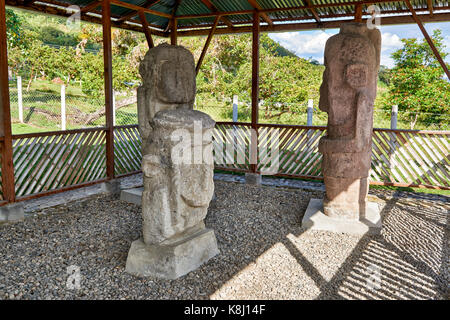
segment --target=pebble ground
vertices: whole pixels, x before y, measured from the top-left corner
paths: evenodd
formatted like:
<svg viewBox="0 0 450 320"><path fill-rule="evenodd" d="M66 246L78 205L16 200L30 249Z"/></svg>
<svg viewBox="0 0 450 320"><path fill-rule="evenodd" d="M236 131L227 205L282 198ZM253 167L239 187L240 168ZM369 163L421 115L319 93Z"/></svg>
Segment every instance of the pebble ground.
<svg viewBox="0 0 450 320"><path fill-rule="evenodd" d="M230 182L215 181L216 198L211 204L206 222L207 226L215 230L220 253L197 270L177 280L169 281L131 276L124 269L127 255L131 242L141 236L140 207L123 202L112 196L96 196L62 205L32 212L24 221L0 226L0 299L448 299L449 269L449 197L429 198L397 197L389 191L377 191L369 197L382 206L383 228L380 236L352 236L341 234L301 229L301 220L310 198L323 198L323 192L265 186L259 187ZM80 268L81 280L79 289L67 288L68 269L71 265Z"/></svg>

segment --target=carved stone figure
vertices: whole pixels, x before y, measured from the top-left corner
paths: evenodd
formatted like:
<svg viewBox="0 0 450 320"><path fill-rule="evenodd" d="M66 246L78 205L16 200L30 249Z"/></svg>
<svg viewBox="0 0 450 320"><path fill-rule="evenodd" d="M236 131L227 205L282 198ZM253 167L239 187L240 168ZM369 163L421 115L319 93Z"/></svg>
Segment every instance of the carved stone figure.
<svg viewBox="0 0 450 320"><path fill-rule="evenodd" d="M324 213L330 217L357 220L364 217L366 210L366 198L368 191L368 178L371 161L373 118L373 104L376 96L377 82L377 73L379 68L380 58L381 37L378 29L368 29L365 23L348 23L341 26L340 33L328 39L325 48L324 62L326 68L323 75L323 82L320 89L319 109L328 113L327 135L321 138L319 145L319 150L323 155L322 168L326 191L326 196L324 200Z"/></svg>
<svg viewBox="0 0 450 320"><path fill-rule="evenodd" d="M138 102L139 128L143 143L143 153L142 168L144 176L144 189L142 196L143 238L133 242L127 260L126 270L134 274L171 279L179 277L195 269L218 253L216 239L213 231L206 228L204 222L214 189L213 176L212 133L215 123L209 116L201 112L192 110L195 97L195 67L193 55L183 47L164 44L149 50L140 66L140 72L144 83L138 90Z"/></svg>

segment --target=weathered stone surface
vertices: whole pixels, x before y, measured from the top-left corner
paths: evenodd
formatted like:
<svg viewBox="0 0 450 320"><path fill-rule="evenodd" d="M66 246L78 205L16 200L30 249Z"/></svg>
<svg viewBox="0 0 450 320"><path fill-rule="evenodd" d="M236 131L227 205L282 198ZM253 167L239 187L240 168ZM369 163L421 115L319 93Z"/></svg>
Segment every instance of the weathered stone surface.
<svg viewBox="0 0 450 320"><path fill-rule="evenodd" d="M215 123L209 116L201 112L192 110L195 97L195 66L192 54L183 47L163 44L148 51L140 67L143 84L138 90L139 128L143 142L143 154L142 165L144 189L142 195L143 238L134 242L129 254L127 265L127 271L132 273L167 278L178 277L194 269L217 253L218 251L213 231L206 231L204 223L208 207L214 193L212 143L212 133Z"/></svg>
<svg viewBox="0 0 450 320"><path fill-rule="evenodd" d="M327 135L321 138L319 145L319 151L323 154L322 169L326 191L326 196L324 200L324 213L330 217L354 220L359 220L364 217L368 190L368 178L371 161L373 118L373 104L376 96L377 82L377 74L379 67L380 57L381 37L378 29L368 29L366 24L356 23L348 23L342 25L340 33L332 37L327 41L325 49L325 69L320 91L319 109L328 113Z"/></svg>

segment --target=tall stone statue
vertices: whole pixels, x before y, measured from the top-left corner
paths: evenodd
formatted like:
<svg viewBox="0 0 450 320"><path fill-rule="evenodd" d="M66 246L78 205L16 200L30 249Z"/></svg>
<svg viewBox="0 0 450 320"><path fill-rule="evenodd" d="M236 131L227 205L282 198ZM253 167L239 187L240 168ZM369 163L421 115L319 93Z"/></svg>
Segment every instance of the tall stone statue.
<svg viewBox="0 0 450 320"><path fill-rule="evenodd" d="M380 60L381 35L379 29L369 29L364 23L348 23L341 26L340 33L328 39L325 48L324 62L326 68L323 75L323 82L320 89L319 109L328 113L327 134L319 141L319 150L323 155L322 168L326 191L326 196L324 200L324 213L330 217L354 220L358 220L365 215L366 207L366 197L368 193L368 178L371 162L373 118L373 106L377 88L377 76Z"/></svg>
<svg viewBox="0 0 450 320"><path fill-rule="evenodd" d="M213 176L212 133L215 123L208 115L192 109L196 91L195 75L195 67L193 55L184 47L163 44L149 50L140 66L143 84L138 90L138 104L139 130L142 138L144 186L142 198L143 238L133 242L127 259L126 270L133 274L170 279L175 279L195 269L218 253L217 243L213 230L207 229L204 222L214 189Z"/></svg>

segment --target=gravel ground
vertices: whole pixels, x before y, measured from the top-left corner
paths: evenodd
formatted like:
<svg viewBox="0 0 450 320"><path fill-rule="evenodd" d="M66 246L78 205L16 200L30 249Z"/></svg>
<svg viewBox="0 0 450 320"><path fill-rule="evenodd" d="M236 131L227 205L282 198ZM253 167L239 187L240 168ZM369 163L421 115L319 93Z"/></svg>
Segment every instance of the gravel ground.
<svg viewBox="0 0 450 320"><path fill-rule="evenodd" d="M278 188L268 186L258 187L216 180L216 198L211 204L206 223L216 231L220 254L197 270L177 280L169 281L131 276L123 271L130 243L141 236L140 208L121 201L112 196L102 195L34 212L22 222L0 226L0 299L250 299L448 299L449 267L449 199L445 197L419 199L398 197L388 191L378 192L370 196L382 206L384 228L380 236L354 236L301 229L300 222L310 198L322 198L323 192ZM81 274L81 289L67 289L67 266L79 266Z"/></svg>

